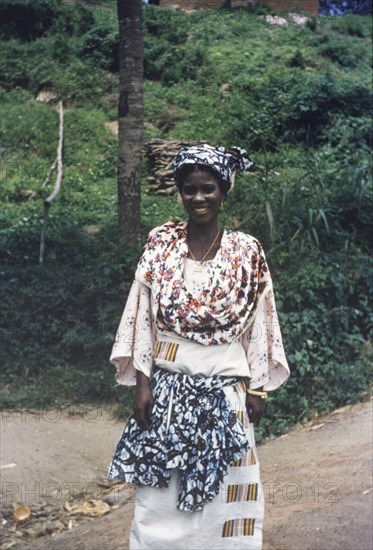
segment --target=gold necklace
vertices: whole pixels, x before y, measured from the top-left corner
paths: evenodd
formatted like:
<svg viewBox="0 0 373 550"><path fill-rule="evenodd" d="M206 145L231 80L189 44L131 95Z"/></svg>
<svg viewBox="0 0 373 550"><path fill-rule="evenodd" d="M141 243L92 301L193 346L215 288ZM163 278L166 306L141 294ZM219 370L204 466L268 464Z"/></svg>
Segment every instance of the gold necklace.
<svg viewBox="0 0 373 550"><path fill-rule="evenodd" d="M207 251L204 255L202 259L199 261L197 261L191 249L188 244L188 249L191 255L193 260L197 263L193 270L194 273L198 272L202 272L202 269L201 265L212 249L216 242L220 233L220 228L214 240Z"/></svg>

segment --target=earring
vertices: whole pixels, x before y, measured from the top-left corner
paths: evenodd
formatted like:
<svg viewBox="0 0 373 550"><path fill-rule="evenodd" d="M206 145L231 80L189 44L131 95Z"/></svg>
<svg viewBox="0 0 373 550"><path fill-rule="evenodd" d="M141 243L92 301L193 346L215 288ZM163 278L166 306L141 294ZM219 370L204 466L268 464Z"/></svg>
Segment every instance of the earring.
<svg viewBox="0 0 373 550"><path fill-rule="evenodd" d="M224 209L224 201L221 201L219 209L221 210L219 211L223 211Z"/></svg>

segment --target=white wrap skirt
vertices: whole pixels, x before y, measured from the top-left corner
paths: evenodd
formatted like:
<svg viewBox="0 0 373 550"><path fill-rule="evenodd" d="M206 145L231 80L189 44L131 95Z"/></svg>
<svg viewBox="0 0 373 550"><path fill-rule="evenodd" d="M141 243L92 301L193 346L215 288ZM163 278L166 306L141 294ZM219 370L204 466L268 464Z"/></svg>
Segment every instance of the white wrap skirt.
<svg viewBox="0 0 373 550"><path fill-rule="evenodd" d="M173 471L169 487L163 488L140 486L137 490L135 509L130 535L130 550L260 550L262 546L262 532L264 513L264 495L260 480L259 463L256 451L253 426L249 422L245 406L245 393L242 383L235 386L223 388L234 410L244 425L250 448L245 456L231 465L221 485L219 494L200 511L188 512L182 511L176 508L180 473L177 469Z"/></svg>

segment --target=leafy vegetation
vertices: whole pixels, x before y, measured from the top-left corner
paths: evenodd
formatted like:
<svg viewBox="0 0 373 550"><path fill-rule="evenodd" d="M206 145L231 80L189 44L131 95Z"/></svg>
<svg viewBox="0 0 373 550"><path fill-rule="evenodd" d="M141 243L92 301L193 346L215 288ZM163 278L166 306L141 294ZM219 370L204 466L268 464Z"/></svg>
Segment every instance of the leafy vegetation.
<svg viewBox="0 0 373 550"><path fill-rule="evenodd" d="M292 374L289 383L270 398L268 414L258 434L281 433L291 423L366 397L371 379L372 291L372 228L370 38L371 17L352 15L312 19L303 27L289 20L287 27L268 25L261 9L209 10L186 14L147 5L144 12L146 136L179 138L245 146L256 164L255 174L240 176L224 210L224 224L253 234L262 241L273 273L278 307ZM50 0L8 0L2 3L3 22L0 60L2 93L1 120L2 189L1 236L2 270L2 398L10 406L44 404L67 400L83 401L118 400L125 411L130 409L130 392L116 387L108 356L140 251L118 248L116 234L116 139L106 125L116 118L117 84L117 23L113 3L67 5ZM51 188L41 186L55 157L58 134L58 117L53 102L46 104L35 100L41 89L65 100L64 178L62 192L50 211L45 265L37 264L43 204ZM148 167L144 162L142 217L144 237L149 229L184 213L174 196L159 197L146 194Z"/></svg>

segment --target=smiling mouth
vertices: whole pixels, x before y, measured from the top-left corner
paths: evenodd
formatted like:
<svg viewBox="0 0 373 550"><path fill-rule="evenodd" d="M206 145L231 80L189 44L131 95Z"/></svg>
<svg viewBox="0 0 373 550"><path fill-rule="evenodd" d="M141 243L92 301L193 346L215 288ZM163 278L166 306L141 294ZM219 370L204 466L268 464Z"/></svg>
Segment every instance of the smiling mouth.
<svg viewBox="0 0 373 550"><path fill-rule="evenodd" d="M207 212L208 209L206 207L204 208L194 208L194 211L199 214L203 214L203 213Z"/></svg>

